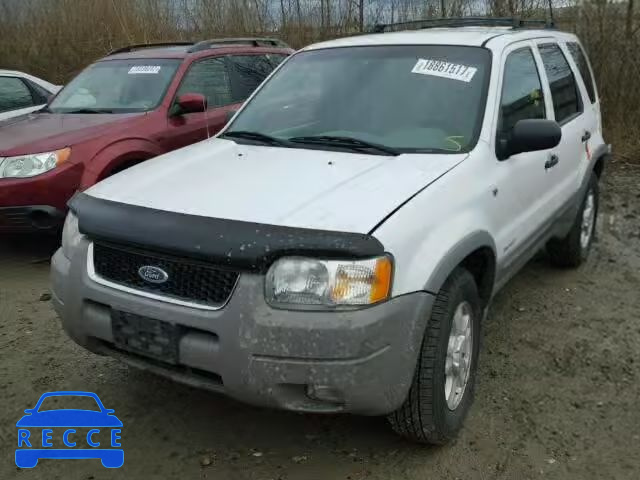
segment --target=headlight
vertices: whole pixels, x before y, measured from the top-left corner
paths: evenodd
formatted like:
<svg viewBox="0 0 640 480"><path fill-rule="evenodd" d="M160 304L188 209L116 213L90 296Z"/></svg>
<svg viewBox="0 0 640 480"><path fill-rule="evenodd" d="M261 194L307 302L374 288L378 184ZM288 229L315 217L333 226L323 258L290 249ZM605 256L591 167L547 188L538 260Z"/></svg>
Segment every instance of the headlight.
<svg viewBox="0 0 640 480"><path fill-rule="evenodd" d="M313 305L329 307L367 305L376 303L388 298L391 292L392 268L392 259L386 255L376 258L352 261L322 260L299 257L286 257L276 261L268 271L266 281L266 298L269 303L279 305Z"/></svg>
<svg viewBox="0 0 640 480"><path fill-rule="evenodd" d="M21 178L32 177L46 172L68 160L71 152L70 147L56 151L36 154L31 154L5 158L0 163L0 178Z"/></svg>
<svg viewBox="0 0 640 480"><path fill-rule="evenodd" d="M64 256L68 259L70 259L74 250L80 242L82 236L79 231L78 220L77 216L73 212L69 211L64 224L62 236L62 248Z"/></svg>

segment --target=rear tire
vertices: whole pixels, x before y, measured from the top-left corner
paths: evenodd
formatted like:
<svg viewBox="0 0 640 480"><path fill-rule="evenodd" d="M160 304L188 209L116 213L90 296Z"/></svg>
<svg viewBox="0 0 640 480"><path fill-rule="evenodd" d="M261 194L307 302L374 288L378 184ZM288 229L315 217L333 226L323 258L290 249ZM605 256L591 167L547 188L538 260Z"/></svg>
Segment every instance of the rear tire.
<svg viewBox="0 0 640 480"><path fill-rule="evenodd" d="M458 267L449 277L436 297L423 341L412 385L403 406L388 416L393 429L399 434L413 441L431 444L444 444L456 437L473 402L477 362L480 343L480 323L482 308L476 284L472 275L466 270Z"/></svg>
<svg viewBox="0 0 640 480"><path fill-rule="evenodd" d="M575 268L581 265L588 257L594 237L599 204L599 188L597 176L592 171L589 183L574 223L568 235L562 239L553 239L548 242L547 246L547 250L552 264L561 267Z"/></svg>

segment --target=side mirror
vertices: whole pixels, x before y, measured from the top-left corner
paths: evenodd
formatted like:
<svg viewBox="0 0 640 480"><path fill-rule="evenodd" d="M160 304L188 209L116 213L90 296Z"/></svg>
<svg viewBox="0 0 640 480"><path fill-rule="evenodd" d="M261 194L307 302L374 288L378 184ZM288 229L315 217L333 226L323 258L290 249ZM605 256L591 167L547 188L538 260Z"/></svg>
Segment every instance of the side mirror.
<svg viewBox="0 0 640 480"><path fill-rule="evenodd" d="M238 111L238 109L235 109L227 111L226 116L226 124L227 122L228 124Z"/></svg>
<svg viewBox="0 0 640 480"><path fill-rule="evenodd" d="M190 113L204 112L207 108L207 101L205 96L201 94L195 93L188 93L180 96L177 100L178 111L177 112L178 115Z"/></svg>
<svg viewBox="0 0 640 480"><path fill-rule="evenodd" d="M543 119L525 119L517 122L513 128L509 138L501 141L501 159L505 159L513 155L520 153L545 150L556 147L560 142L562 134L561 128L555 121Z"/></svg>

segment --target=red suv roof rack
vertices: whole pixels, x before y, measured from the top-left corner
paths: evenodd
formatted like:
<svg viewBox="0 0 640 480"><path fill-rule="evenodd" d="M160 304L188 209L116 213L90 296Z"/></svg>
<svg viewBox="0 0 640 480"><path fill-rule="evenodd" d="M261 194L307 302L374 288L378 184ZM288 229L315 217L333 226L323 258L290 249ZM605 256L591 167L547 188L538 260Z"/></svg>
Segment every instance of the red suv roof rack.
<svg viewBox="0 0 640 480"><path fill-rule="evenodd" d="M161 42L155 43L135 44L119 48L109 52L108 56L116 54L123 53L131 52L135 50L143 49L148 48L167 47L178 46L192 46L196 42L188 41L177 41L173 42Z"/></svg>
<svg viewBox="0 0 640 480"><path fill-rule="evenodd" d="M197 43L187 50L191 53L213 48L231 45L244 45L258 47L266 47L289 48L291 47L280 39L270 38L248 37L246 38L222 38L205 40Z"/></svg>

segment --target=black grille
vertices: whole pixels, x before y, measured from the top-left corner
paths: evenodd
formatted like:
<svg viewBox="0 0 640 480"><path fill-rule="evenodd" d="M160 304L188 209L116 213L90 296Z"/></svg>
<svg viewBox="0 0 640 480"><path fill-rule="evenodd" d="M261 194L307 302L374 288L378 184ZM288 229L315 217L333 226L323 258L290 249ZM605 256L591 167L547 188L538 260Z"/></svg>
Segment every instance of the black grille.
<svg viewBox="0 0 640 480"><path fill-rule="evenodd" d="M130 248L99 243L94 243L94 267L96 274L107 280L131 288L160 295L174 298L184 301L212 306L220 306L228 300L239 276L238 272L223 269L188 259L179 258L153 252L145 252ZM152 283L142 278L138 270L145 266L156 267L162 269L168 277L164 283Z"/></svg>

